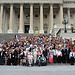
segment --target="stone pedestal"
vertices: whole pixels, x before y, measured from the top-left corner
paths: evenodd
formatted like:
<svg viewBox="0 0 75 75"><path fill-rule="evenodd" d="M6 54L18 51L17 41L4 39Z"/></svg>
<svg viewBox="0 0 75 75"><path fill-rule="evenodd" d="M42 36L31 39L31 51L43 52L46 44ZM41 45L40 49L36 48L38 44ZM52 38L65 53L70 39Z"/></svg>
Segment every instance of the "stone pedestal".
<svg viewBox="0 0 75 75"><path fill-rule="evenodd" d="M50 30L50 35L52 32L52 30Z"/></svg>
<svg viewBox="0 0 75 75"><path fill-rule="evenodd" d="M39 32L40 34L44 34L44 30L40 30Z"/></svg>
<svg viewBox="0 0 75 75"><path fill-rule="evenodd" d="M0 33L2 33L2 30L0 30Z"/></svg>
<svg viewBox="0 0 75 75"><path fill-rule="evenodd" d="M9 29L8 32L9 33L13 33L13 30Z"/></svg>
<svg viewBox="0 0 75 75"><path fill-rule="evenodd" d="M22 30L18 30L18 33L24 33L24 31Z"/></svg>
<svg viewBox="0 0 75 75"><path fill-rule="evenodd" d="M35 32L33 30L29 30L29 34L33 34Z"/></svg>

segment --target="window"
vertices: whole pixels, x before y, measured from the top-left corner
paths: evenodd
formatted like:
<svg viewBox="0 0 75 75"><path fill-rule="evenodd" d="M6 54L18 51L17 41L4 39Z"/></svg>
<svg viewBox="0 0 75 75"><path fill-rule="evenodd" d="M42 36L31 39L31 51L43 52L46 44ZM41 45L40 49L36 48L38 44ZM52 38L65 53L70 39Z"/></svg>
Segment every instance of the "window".
<svg viewBox="0 0 75 75"><path fill-rule="evenodd" d="M44 33L47 33L48 27L47 23L46 25L45 23L43 27L44 27L43 30L44 28Z"/></svg>
<svg viewBox="0 0 75 75"><path fill-rule="evenodd" d="M38 29L37 25L36 27L35 25L35 31L39 30Z"/></svg>
<svg viewBox="0 0 75 75"><path fill-rule="evenodd" d="M44 15L44 18L47 18L47 15Z"/></svg>
<svg viewBox="0 0 75 75"><path fill-rule="evenodd" d="M38 16L39 15L35 15L36 19Z"/></svg>
<svg viewBox="0 0 75 75"><path fill-rule="evenodd" d="M72 18L73 17L71 13L70 17Z"/></svg>
<svg viewBox="0 0 75 75"><path fill-rule="evenodd" d="M26 14L26 18L29 18L31 16L28 14Z"/></svg>
<svg viewBox="0 0 75 75"><path fill-rule="evenodd" d="M18 18L20 18L20 15L18 13Z"/></svg>
<svg viewBox="0 0 75 75"><path fill-rule="evenodd" d="M53 15L53 18L56 18L56 15Z"/></svg>

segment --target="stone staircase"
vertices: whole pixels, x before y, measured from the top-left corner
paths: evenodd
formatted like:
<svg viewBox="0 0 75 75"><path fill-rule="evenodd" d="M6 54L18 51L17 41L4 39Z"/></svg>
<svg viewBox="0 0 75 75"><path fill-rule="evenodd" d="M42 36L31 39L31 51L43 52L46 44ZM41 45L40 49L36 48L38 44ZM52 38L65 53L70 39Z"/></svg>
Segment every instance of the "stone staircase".
<svg viewBox="0 0 75 75"><path fill-rule="evenodd" d="M0 34L0 42L4 40L7 40L5 41L9 40L9 41L13 39L14 37L15 39L15 34Z"/></svg>
<svg viewBox="0 0 75 75"><path fill-rule="evenodd" d="M9 41L13 39L14 39L16 34L0 34L0 42L4 40L7 40L5 41L9 40ZM73 38L71 39L75 40L75 33L60 33L60 36L63 36L65 38L69 38L67 39ZM33 36L36 35L40 35L38 34L33 34ZM29 34L25 34L29 36L31 35ZM26 35L24 34L20 34L21 35ZM49 34L45 34L43 35L47 35ZM19 34L18 34L18 35L19 35Z"/></svg>
<svg viewBox="0 0 75 75"><path fill-rule="evenodd" d="M9 40L9 41L15 38L16 33L12 34L6 34L2 33L1 35L0 33L0 42L4 40L6 41ZM19 35L25 35L25 34L29 36L32 34L26 33L23 34L16 34ZM41 35L39 34L35 34L34 32L33 36L37 35ZM49 34L45 34L43 35L47 35Z"/></svg>

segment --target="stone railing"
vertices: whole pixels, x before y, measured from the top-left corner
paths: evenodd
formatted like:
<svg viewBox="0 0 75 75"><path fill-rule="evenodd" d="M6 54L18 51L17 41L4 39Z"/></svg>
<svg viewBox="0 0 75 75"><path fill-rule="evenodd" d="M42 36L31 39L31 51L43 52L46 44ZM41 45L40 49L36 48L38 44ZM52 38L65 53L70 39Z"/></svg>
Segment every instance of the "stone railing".
<svg viewBox="0 0 75 75"><path fill-rule="evenodd" d="M69 2L75 1L75 0L63 0L64 2L68 1Z"/></svg>
<svg viewBox="0 0 75 75"><path fill-rule="evenodd" d="M63 28L54 28L53 30L53 34L57 34L60 29L61 29L61 33L66 33L64 31L66 30ZM67 28L67 33L72 33L71 28Z"/></svg>
<svg viewBox="0 0 75 75"><path fill-rule="evenodd" d="M63 0L0 0L0 3L63 3Z"/></svg>
<svg viewBox="0 0 75 75"><path fill-rule="evenodd" d="M59 29L59 30L56 34L57 36L60 35L61 31L61 29Z"/></svg>
<svg viewBox="0 0 75 75"><path fill-rule="evenodd" d="M73 33L75 33L75 30L72 26L71 31Z"/></svg>
<svg viewBox="0 0 75 75"><path fill-rule="evenodd" d="M63 6L65 8L75 8L75 3L64 3Z"/></svg>

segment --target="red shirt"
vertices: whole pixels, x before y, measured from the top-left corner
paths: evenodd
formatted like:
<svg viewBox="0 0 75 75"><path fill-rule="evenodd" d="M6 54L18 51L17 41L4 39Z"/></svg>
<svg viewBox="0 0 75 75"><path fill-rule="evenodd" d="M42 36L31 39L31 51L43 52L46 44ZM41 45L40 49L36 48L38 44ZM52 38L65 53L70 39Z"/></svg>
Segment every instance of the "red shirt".
<svg viewBox="0 0 75 75"><path fill-rule="evenodd" d="M73 52L75 52L75 49L73 49Z"/></svg>

